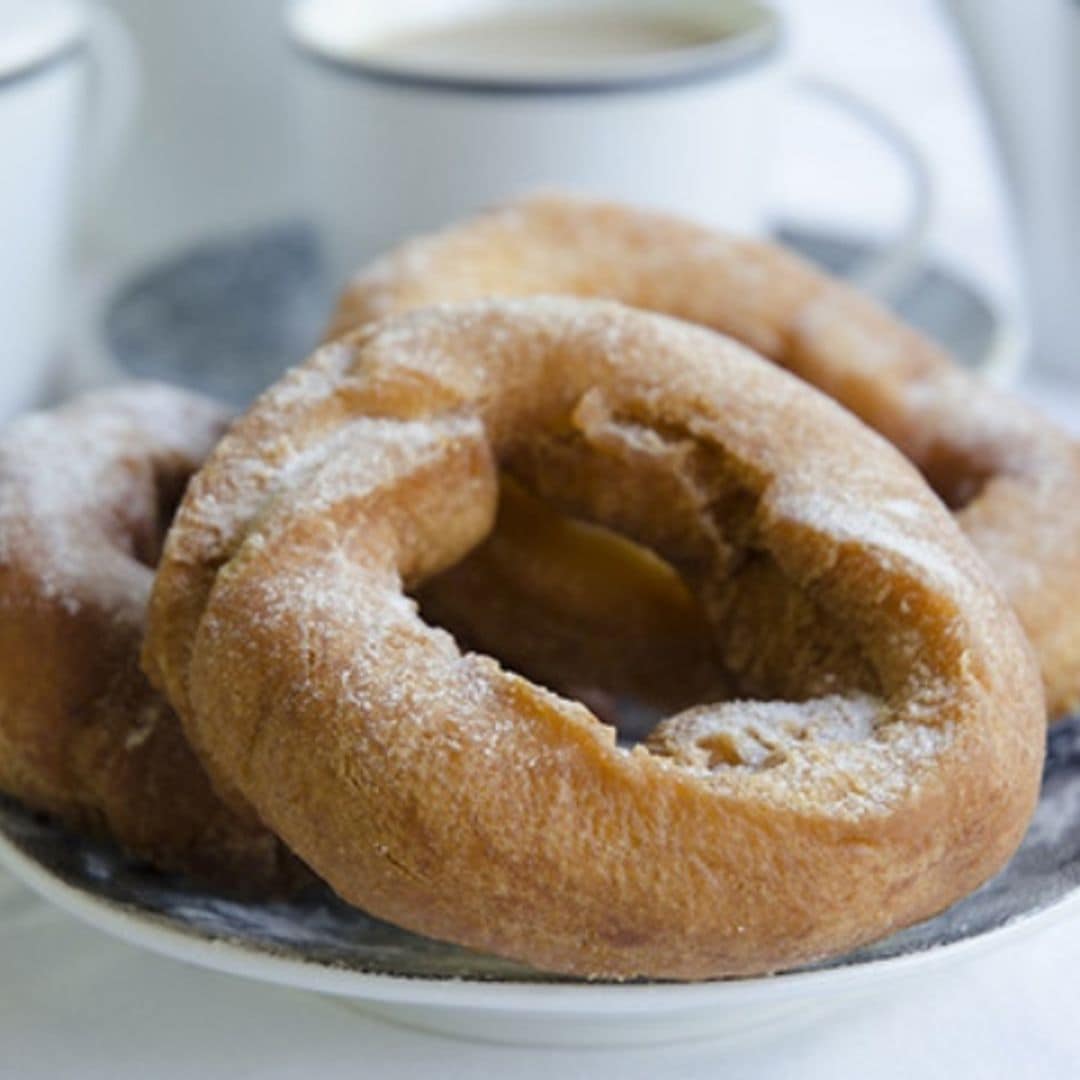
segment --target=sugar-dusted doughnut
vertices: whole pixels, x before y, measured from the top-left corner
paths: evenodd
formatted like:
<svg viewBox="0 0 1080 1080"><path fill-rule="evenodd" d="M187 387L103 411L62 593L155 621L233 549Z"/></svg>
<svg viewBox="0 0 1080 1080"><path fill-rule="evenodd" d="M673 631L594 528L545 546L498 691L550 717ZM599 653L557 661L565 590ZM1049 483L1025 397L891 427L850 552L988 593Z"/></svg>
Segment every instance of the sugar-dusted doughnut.
<svg viewBox="0 0 1080 1080"><path fill-rule="evenodd" d="M404 245L357 276L343 296L333 322L332 336L407 307L493 295L564 293L609 298L702 324L731 335L831 395L896 444L926 476L990 566L1014 606L1040 660L1051 716L1080 707L1080 476L1080 455L1069 437L1011 395L987 385L958 367L942 350L867 299L774 244L731 237L660 214L605 203L562 197L537 197ZM439 585L443 615L452 623L462 610L454 577ZM527 537L518 547L522 561L559 560L558 550L526 551ZM460 573L482 577L487 550ZM509 542L499 544L504 567L514 556Z"/></svg>
<svg viewBox="0 0 1080 1080"><path fill-rule="evenodd" d="M992 875L1016 848L1036 801L1044 741L1044 698L1030 645L982 561L916 471L887 443L826 397L724 337L668 318L601 301L533 298L450 305L406 313L328 345L264 394L223 440L188 488L168 537L152 596L145 665L173 703L204 762L345 899L410 929L569 974L693 978L777 970L851 947L938 911ZM509 672L423 621L404 592L458 560L493 528L500 469L570 514L619 531L659 553L702 599L719 657L749 649L758 657L741 691L754 699L701 705L661 723L645 744L626 749L588 709Z"/></svg>
<svg viewBox="0 0 1080 1080"><path fill-rule="evenodd" d="M174 713L141 673L139 656L153 569L172 510L186 483L223 430L225 415L206 400L162 386L142 384L90 395L56 410L24 416L0 433L0 790L78 830L111 837L132 854L163 869L189 873L235 891L253 892L284 887L301 876L297 865L267 829L228 810L216 796L187 743Z"/></svg>

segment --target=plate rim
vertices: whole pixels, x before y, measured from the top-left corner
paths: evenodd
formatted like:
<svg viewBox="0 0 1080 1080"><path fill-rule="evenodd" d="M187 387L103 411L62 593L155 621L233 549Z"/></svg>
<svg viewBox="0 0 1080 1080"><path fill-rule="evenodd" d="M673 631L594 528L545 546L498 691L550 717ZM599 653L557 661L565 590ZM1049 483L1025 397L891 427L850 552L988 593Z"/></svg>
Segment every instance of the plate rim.
<svg viewBox="0 0 1080 1080"><path fill-rule="evenodd" d="M477 1009L504 1014L544 1012L554 1014L668 1013L700 1007L717 1007L804 998L828 990L834 997L866 985L904 978L934 967L1011 944L1036 931L1045 929L1080 910L1080 887L1041 908L974 936L897 956L874 959L836 968L790 972L767 976L683 983L622 983L608 982L532 983L498 979L438 978L352 970L314 959L306 960L258 952L234 941L206 939L146 913L71 885L21 849L7 834L0 831L0 863L27 887L73 917L117 939L189 965L255 981L347 999L440 1008Z"/></svg>

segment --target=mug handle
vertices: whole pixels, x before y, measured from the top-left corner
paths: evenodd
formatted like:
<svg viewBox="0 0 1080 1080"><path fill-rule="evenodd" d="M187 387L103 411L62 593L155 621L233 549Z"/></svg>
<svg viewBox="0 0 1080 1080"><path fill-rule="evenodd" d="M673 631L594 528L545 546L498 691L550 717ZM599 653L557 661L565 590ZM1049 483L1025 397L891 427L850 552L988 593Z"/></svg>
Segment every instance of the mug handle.
<svg viewBox="0 0 1080 1080"><path fill-rule="evenodd" d="M94 3L90 8L87 44L92 84L87 123L88 136L85 147L85 183L81 194L84 211L99 199L130 137L134 124L141 80L137 51L132 36L121 19L103 5Z"/></svg>
<svg viewBox="0 0 1080 1080"><path fill-rule="evenodd" d="M855 92L817 76L806 75L796 80L797 90L841 111L890 148L907 175L911 191L910 208L895 239L882 250L861 260L847 275L853 285L881 299L887 299L899 292L916 270L925 251L934 200L933 182L928 161L914 140L887 114Z"/></svg>

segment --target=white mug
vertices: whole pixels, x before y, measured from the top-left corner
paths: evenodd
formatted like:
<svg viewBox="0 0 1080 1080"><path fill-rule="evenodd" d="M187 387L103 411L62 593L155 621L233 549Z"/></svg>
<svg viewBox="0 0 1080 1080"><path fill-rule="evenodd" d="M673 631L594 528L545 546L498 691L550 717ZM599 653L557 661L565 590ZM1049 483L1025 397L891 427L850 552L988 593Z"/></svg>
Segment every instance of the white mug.
<svg viewBox="0 0 1080 1080"><path fill-rule="evenodd" d="M593 57L546 72L401 59L380 49L389 36L507 8L507 0L419 0L393 5L374 0L293 0L286 12L288 33L295 47L295 127L308 213L318 225L334 285L364 261L413 232L432 229L484 206L539 187L568 189L665 210L745 233L762 233L768 225L768 186L774 139L791 77L779 15L754 0L672 0L614 6L601 0L591 10L616 12L631 23L642 12L694 21L701 41L689 47L614 58ZM924 239L930 193L920 155L870 107L821 85L810 88L846 107L898 149L915 182L913 210L898 243L863 276L883 291L912 269ZM556 0L543 5L543 12L581 11L583 4Z"/></svg>
<svg viewBox="0 0 1080 1080"><path fill-rule="evenodd" d="M123 138L134 98L134 71L131 51L122 29L109 15L76 0L0 0L0 251L0 422L42 397L51 376L50 362L64 330L63 316L72 306L61 303L79 196L92 194ZM88 96L94 101L88 126L84 123ZM93 94L87 88L91 74L96 81ZM76 166L84 183L76 189Z"/></svg>
<svg viewBox="0 0 1080 1080"><path fill-rule="evenodd" d="M296 198L287 121L287 47L279 25L282 0L100 0L121 17L135 41L142 66L139 112L133 135L95 218L93 238L100 258L118 281L141 267L228 232L275 223L295 215Z"/></svg>
<svg viewBox="0 0 1080 1080"><path fill-rule="evenodd" d="M1015 197L1027 273L1036 360L1042 365L1076 374L1080 369L1080 88L1080 0L951 0L951 7L968 43L990 106Z"/></svg>

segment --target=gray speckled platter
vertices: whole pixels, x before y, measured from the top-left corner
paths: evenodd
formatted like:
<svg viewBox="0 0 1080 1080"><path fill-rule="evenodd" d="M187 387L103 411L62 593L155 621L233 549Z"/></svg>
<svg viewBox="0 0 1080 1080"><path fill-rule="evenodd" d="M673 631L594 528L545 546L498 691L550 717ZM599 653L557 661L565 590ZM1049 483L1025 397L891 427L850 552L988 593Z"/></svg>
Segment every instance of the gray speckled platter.
<svg viewBox="0 0 1080 1080"><path fill-rule="evenodd" d="M257 904L229 901L131 862L112 846L79 838L0 797L0 833L10 846L58 880L114 908L202 941L225 942L252 953L360 972L439 980L458 979L522 983L569 982L512 963L423 938L371 918L336 899L328 890L316 888L290 901ZM1080 718L1075 718L1051 730L1041 801L1031 829L1010 865L987 885L940 916L853 953L814 966L814 970L842 968L911 955L971 939L1049 910L1080 887Z"/></svg>

